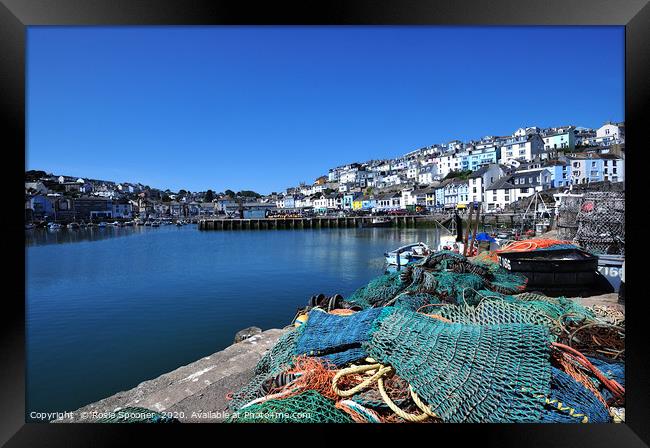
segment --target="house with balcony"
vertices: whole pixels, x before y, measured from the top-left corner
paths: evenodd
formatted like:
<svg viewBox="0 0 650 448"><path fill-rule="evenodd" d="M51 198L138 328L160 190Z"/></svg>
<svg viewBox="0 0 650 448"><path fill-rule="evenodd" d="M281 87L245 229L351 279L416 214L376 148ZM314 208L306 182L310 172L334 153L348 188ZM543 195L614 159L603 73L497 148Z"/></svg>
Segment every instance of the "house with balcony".
<svg viewBox="0 0 650 448"><path fill-rule="evenodd" d="M590 142L596 145L606 146L614 144L625 143L625 126L623 122L619 123L607 122L596 131L596 137Z"/></svg>

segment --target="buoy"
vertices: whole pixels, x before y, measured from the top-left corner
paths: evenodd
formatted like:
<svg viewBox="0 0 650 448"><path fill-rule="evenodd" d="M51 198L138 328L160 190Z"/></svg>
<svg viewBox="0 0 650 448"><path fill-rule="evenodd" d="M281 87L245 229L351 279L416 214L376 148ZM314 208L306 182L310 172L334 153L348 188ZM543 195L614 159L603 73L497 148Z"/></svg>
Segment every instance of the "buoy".
<svg viewBox="0 0 650 448"><path fill-rule="evenodd" d="M308 317L308 315L306 314L300 314L295 320L294 326L297 327L301 326L302 325L307 321Z"/></svg>

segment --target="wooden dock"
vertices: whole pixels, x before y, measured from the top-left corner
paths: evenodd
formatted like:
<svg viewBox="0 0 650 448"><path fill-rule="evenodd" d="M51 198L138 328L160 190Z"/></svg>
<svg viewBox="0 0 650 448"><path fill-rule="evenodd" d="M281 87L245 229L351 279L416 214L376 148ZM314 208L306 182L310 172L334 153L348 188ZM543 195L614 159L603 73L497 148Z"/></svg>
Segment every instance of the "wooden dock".
<svg viewBox="0 0 650 448"><path fill-rule="evenodd" d="M203 219L199 221L198 226L199 230L264 230L287 229L306 229L329 228L351 228L369 226L374 218L370 216L361 216L359 217L323 217L301 218L275 218L253 219L229 219L213 218ZM416 223L428 221L434 222L430 217L417 215L387 216L392 221L391 227L415 227Z"/></svg>

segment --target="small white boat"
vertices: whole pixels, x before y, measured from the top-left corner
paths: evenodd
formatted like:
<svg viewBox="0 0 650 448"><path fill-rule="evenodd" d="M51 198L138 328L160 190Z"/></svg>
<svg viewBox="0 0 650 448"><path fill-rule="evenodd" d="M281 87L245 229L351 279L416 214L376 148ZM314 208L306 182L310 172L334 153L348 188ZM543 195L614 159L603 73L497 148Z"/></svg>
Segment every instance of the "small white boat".
<svg viewBox="0 0 650 448"><path fill-rule="evenodd" d="M438 247L438 251L442 251L444 250L462 254L464 246L463 242L456 242L456 236L452 235L440 235L440 241Z"/></svg>
<svg viewBox="0 0 650 448"><path fill-rule="evenodd" d="M107 223L105 222L100 222L98 225L99 228L105 228L107 225Z"/></svg>
<svg viewBox="0 0 650 448"><path fill-rule="evenodd" d="M425 244L421 242L406 245L392 251L385 253L386 262L390 265L403 266L410 262L424 258L431 253L431 249Z"/></svg>
<svg viewBox="0 0 650 448"><path fill-rule="evenodd" d="M53 223L51 223L48 224L48 229L51 230L56 230L61 229L62 226L60 224L51 222Z"/></svg>
<svg viewBox="0 0 650 448"><path fill-rule="evenodd" d="M78 223L74 222L70 223L67 226L68 229L79 229L80 227L80 225Z"/></svg>
<svg viewBox="0 0 650 448"><path fill-rule="evenodd" d="M156 221L155 221L153 222L152 222L151 226L154 227L160 227L160 223Z"/></svg>
<svg viewBox="0 0 650 448"><path fill-rule="evenodd" d="M31 230L35 228L34 224L30 223L26 223L25 226L25 230Z"/></svg>

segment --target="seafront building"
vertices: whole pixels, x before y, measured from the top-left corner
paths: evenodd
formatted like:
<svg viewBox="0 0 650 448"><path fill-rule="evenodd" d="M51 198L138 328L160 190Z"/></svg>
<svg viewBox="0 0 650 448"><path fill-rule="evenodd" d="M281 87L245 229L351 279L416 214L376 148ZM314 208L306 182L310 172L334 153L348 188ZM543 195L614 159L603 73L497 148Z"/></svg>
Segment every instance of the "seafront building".
<svg viewBox="0 0 650 448"><path fill-rule="evenodd" d="M179 218L214 216L249 216L262 217L276 213L386 213L401 210L443 210L462 209L473 203L481 203L483 213L497 212L536 192L596 182L625 182L625 128L624 123L605 122L598 130L568 125L545 129L535 126L521 127L508 136L485 136L475 141L464 142L457 140L425 146L393 159L381 159L350 163L331 168L312 182L289 187L285 191L264 196L251 192L232 192L218 193L159 190L139 183L109 181L48 174L44 172L26 172L25 189L25 217L30 220L71 220Z"/></svg>

